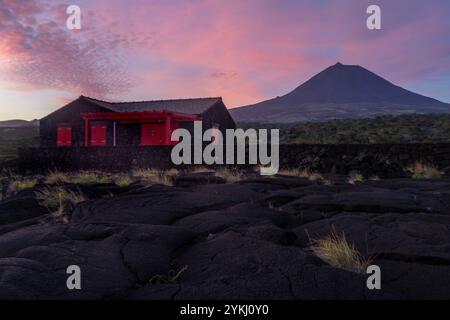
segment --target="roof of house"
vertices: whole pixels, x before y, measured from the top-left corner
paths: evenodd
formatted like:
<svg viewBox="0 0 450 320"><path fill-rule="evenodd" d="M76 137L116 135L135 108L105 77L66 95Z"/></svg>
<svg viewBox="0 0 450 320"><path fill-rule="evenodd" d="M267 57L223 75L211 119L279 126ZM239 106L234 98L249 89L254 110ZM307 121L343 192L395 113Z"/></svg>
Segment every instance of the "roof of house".
<svg viewBox="0 0 450 320"><path fill-rule="evenodd" d="M222 100L220 97L185 99L163 100L144 101L132 102L108 102L84 96L79 96L99 106L115 112L158 111L168 111L189 114L194 114L199 115L203 113L218 102Z"/></svg>

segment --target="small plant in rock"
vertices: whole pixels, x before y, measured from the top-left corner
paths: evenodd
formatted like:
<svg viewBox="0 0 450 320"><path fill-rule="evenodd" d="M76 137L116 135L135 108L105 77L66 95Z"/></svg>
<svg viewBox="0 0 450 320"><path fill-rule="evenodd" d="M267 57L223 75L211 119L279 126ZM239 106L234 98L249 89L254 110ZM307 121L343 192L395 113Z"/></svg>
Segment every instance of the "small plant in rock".
<svg viewBox="0 0 450 320"><path fill-rule="evenodd" d="M356 184L358 182L363 182L364 180L364 175L359 172L351 172L350 176L348 177L347 182L351 184Z"/></svg>
<svg viewBox="0 0 450 320"><path fill-rule="evenodd" d="M440 179L442 176L441 172L436 168L431 165L426 165L420 162L415 162L415 163L406 169L412 173L412 178L415 179Z"/></svg>
<svg viewBox="0 0 450 320"><path fill-rule="evenodd" d="M177 272L172 269L171 271L170 269L167 275L156 275L152 277L149 281L151 284L161 284L174 283L178 281L182 274L188 270L188 266L186 265Z"/></svg>
<svg viewBox="0 0 450 320"><path fill-rule="evenodd" d="M353 244L349 244L344 233L340 234L339 235L334 229L330 235L318 240L312 240L311 250L315 255L325 262L334 267L358 273L365 273L368 267L374 261L374 257L365 257L360 254Z"/></svg>

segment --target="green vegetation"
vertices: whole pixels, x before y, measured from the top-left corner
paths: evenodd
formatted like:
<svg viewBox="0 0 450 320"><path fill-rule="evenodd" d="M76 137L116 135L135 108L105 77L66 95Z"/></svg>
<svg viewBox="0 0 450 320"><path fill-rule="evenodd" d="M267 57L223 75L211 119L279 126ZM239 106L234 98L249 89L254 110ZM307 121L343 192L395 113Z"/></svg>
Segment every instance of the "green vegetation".
<svg viewBox="0 0 450 320"><path fill-rule="evenodd" d="M284 129L282 135L287 142L296 143L350 144L355 143L429 143L450 142L450 115L446 114L441 114L437 115L407 115L394 117L392 116L384 116L371 119L361 119L337 120L321 123L308 123L300 124L291 128Z"/></svg>
<svg viewBox="0 0 450 320"><path fill-rule="evenodd" d="M0 160L8 160L18 157L17 149L20 147L37 146L39 143L38 139L39 135L39 127L17 127L15 128L0 128Z"/></svg>
<svg viewBox="0 0 450 320"><path fill-rule="evenodd" d="M390 143L446 143L450 142L450 114L410 114L412 115L392 116L382 116L374 118L362 119L333 120L325 122L310 122L291 124L266 125L251 123L239 124L243 128L280 128L280 142L285 143L316 144L347 144Z"/></svg>

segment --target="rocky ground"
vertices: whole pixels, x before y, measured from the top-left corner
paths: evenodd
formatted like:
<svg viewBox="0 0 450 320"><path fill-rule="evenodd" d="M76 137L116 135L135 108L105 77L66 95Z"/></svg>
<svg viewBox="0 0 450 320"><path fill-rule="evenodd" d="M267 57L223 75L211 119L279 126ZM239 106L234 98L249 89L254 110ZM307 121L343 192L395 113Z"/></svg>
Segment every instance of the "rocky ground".
<svg viewBox="0 0 450 320"><path fill-rule="evenodd" d="M219 178L210 179L201 173L177 178L174 186L153 185L145 187L134 185L123 187L108 184L83 186L83 192L92 199L74 206L69 223L55 221L49 217L47 209L39 205L34 196L35 189L22 191L0 202L0 299L435 299L450 299L450 179L428 180L396 179L350 183L338 177L326 184L295 177L252 178L229 184ZM374 264L380 265L382 276L382 290L368 290L366 286L367 275L335 268L315 256L310 249L312 241L329 235L332 230L345 233L347 240L355 245L361 253L375 256ZM82 289L69 291L66 286L68 265L80 265L82 276Z"/></svg>

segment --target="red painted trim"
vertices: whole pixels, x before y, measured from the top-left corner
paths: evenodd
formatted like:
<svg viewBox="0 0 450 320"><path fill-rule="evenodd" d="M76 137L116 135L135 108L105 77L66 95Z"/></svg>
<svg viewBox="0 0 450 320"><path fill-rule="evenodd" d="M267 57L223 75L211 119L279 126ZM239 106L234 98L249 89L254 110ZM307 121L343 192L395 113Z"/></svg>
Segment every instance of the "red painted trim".
<svg viewBox="0 0 450 320"><path fill-rule="evenodd" d="M88 147L89 141L89 121L88 119L84 119L84 146L87 147Z"/></svg>
<svg viewBox="0 0 450 320"><path fill-rule="evenodd" d="M170 141L171 121L172 117L170 113L169 115L166 115L165 120L165 141L164 139L165 145L170 145Z"/></svg>
<svg viewBox="0 0 450 320"><path fill-rule="evenodd" d="M143 112L106 112L86 113L82 113L83 120L114 120L133 123L146 122L154 120L165 120L168 115L175 121L190 121L201 120L201 116L164 111L147 111Z"/></svg>

